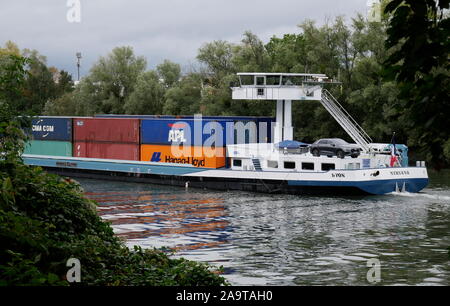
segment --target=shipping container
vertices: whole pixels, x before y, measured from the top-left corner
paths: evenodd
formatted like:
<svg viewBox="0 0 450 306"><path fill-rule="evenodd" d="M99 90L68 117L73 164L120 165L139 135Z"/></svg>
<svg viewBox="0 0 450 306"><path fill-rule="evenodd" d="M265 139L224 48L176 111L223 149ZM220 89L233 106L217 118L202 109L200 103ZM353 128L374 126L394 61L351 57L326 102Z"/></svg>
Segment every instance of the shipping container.
<svg viewBox="0 0 450 306"><path fill-rule="evenodd" d="M226 130L227 126L225 121L212 121L204 120L182 119L143 119L141 122L141 144L158 144L163 145L180 144L201 146L213 142L219 147L224 146L226 135ZM230 121L231 125L227 128L232 131L232 121Z"/></svg>
<svg viewBox="0 0 450 306"><path fill-rule="evenodd" d="M141 161L145 161L189 165L202 168L220 168L225 166L226 156L225 148L220 148L218 147L211 149L195 146L187 146L155 145L142 144L141 147Z"/></svg>
<svg viewBox="0 0 450 306"><path fill-rule="evenodd" d="M67 141L57 141L35 140L31 140L25 145L24 154L44 155L57 156L72 156L72 143Z"/></svg>
<svg viewBox="0 0 450 306"><path fill-rule="evenodd" d="M28 129L27 134L31 134L31 137L34 140L47 140L68 141L72 141L72 118L50 117L41 117L32 119L31 133Z"/></svg>
<svg viewBox="0 0 450 306"><path fill-rule="evenodd" d="M73 122L74 136L74 141L79 142L100 142L123 143L128 143L139 144L139 119L133 119L117 118L113 119L105 118L74 118Z"/></svg>
<svg viewBox="0 0 450 306"><path fill-rule="evenodd" d="M222 147L228 144L257 143L259 140L271 142L271 124L264 123L260 127L257 120L204 120L182 119L141 119L141 144L158 144L163 145L180 144L192 145L197 146L214 144L218 147Z"/></svg>
<svg viewBox="0 0 450 306"><path fill-rule="evenodd" d="M90 142L74 142L73 147L73 156L76 157L97 158L106 159L131 160L140 160L140 149L139 144L123 143Z"/></svg>
<svg viewBox="0 0 450 306"><path fill-rule="evenodd" d="M272 142L273 126L271 125L275 123L275 118L271 117L239 116L202 116L201 119L206 122L216 121L222 124L223 129L226 129L226 122L232 122L236 124L244 123L244 128L239 134L238 130L231 134L234 138L228 134L224 135L224 143L227 144L248 143L259 142ZM103 114L95 116L101 118L129 118L153 120L164 119L182 121L194 120L198 116L188 115L177 116L165 115L122 115ZM159 144L171 144L166 140L156 139L152 139L151 132L149 137L144 137L147 138L140 143ZM252 122L256 123L256 132L250 130ZM144 123L145 128L149 123ZM149 135L144 133L144 136ZM165 131L161 134L164 135Z"/></svg>

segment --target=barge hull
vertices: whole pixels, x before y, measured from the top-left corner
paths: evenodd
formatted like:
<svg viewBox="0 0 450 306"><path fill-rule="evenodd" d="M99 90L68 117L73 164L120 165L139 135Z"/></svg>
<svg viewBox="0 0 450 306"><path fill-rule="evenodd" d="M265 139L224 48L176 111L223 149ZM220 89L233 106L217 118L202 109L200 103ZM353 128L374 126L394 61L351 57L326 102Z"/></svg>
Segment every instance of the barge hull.
<svg viewBox="0 0 450 306"><path fill-rule="evenodd" d="M317 173L293 172L288 174L281 172L260 172L238 171L226 169L208 169L176 164L113 160L66 157L56 157L32 155L24 155L24 163L33 166L39 166L50 172L65 176L128 181L177 186L221 190L238 190L254 192L273 193L302 194L307 195L314 194L325 195L384 194L396 191L419 192L429 183L425 168L402 168L355 170L340 170Z"/></svg>
<svg viewBox="0 0 450 306"><path fill-rule="evenodd" d="M63 176L78 178L101 179L107 180L133 182L186 187L186 182L190 188L197 188L227 191L234 190L241 191L276 194L315 195L369 195L372 194L354 186L330 186L294 185L290 184L286 181L271 180L249 179L225 178L203 177L190 177L170 175L135 173L130 173L110 171L64 168L43 167L47 172Z"/></svg>

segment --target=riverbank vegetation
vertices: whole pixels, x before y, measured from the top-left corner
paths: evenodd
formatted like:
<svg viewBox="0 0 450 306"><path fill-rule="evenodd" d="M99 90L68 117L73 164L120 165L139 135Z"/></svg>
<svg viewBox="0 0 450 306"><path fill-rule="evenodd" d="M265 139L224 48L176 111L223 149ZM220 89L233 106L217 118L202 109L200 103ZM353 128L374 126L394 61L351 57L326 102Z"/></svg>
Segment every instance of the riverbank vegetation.
<svg viewBox="0 0 450 306"><path fill-rule="evenodd" d="M227 284L224 278L214 269L208 265L182 259L174 259L161 250L144 250L138 247L131 250L120 239L115 236L110 225L101 219L96 212L96 203L84 197L82 189L76 182L49 174L39 168L35 168L24 165L21 159L25 138L22 128L28 124L25 118L18 116L15 103L21 99L24 88L30 76L25 67L31 61L17 55L7 55L2 59L0 74L0 206L0 285L69 285L67 274L72 265L67 266L69 258L76 258L80 264L79 276L81 285L144 285L148 286L161 285L172 286L223 285Z"/></svg>
<svg viewBox="0 0 450 306"><path fill-rule="evenodd" d="M427 160L437 169L450 166L449 114L450 110L449 87L449 17L444 11L449 5L449 1L422 0L418 1L393 1L383 1L384 13L379 21L368 21L366 17L358 15L350 20L340 16L319 26L312 20L305 20L298 25L300 33L288 33L280 37L273 37L265 43L250 31L245 32L240 44L220 40L206 43L198 50L197 63L182 72L180 64L166 60L151 70L147 70L147 57L135 55L131 46L115 47L110 53L99 58L76 87L68 73L46 65L45 57L33 50L21 50L11 41L0 52L27 56L31 59L25 84L26 93L16 105L20 111L33 110L35 114L47 115L86 116L97 114L155 114L188 115L199 113L206 115L250 115L273 116L275 108L271 101L235 101L231 100L230 82L236 80L236 72L275 72L322 73L343 84L328 88L331 92L376 142L389 142L395 131L398 143L405 143L415 155L410 160ZM296 139L309 143L323 137L339 137L349 140L347 135L319 103L308 101L294 103L293 116Z"/></svg>

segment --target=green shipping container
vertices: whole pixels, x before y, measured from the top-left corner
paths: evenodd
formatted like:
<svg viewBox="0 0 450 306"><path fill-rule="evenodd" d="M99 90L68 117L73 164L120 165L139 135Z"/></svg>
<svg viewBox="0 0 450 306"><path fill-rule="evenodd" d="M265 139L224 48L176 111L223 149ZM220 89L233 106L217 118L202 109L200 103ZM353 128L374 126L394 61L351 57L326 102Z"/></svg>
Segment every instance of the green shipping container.
<svg viewBox="0 0 450 306"><path fill-rule="evenodd" d="M27 143L25 147L24 154L44 155L59 156L72 156L72 142L58 141L34 140L32 140Z"/></svg>

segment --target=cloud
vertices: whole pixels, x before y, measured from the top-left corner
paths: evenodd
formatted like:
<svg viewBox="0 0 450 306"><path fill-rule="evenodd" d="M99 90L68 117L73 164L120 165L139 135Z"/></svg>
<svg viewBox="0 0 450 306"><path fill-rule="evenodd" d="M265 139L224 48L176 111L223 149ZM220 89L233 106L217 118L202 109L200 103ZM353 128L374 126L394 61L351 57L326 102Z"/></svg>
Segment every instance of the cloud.
<svg viewBox="0 0 450 306"><path fill-rule="evenodd" d="M357 12L366 13L366 0L317 0L313 1L293 0L169 0L162 1L156 0L79 0L81 4L81 23L69 23L66 17L68 10L67 1L46 0L30 1L11 1L3 3L0 13L0 45L9 40L16 42L20 48L36 49L48 58L48 64L66 70L75 75L76 69L75 52L82 51L82 74L86 74L89 68L100 56L104 56L116 46L129 45L135 49L136 54L147 57L150 67L154 67L166 58L184 65L194 61L198 48L204 43L221 39L237 43L241 40L244 31L249 30L258 35L263 41L268 41L272 35L280 36L285 33L299 33L297 25L306 19L312 19L322 23L325 19L339 15L354 16Z"/></svg>

